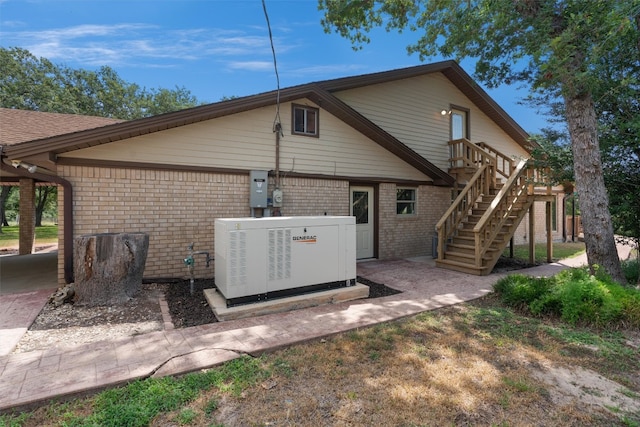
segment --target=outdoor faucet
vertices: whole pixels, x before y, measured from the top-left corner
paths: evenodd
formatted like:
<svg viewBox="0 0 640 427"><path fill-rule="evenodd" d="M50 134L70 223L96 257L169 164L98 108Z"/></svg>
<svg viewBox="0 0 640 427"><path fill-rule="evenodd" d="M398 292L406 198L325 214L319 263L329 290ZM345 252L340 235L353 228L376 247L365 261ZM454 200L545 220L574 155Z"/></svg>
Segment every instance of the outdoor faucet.
<svg viewBox="0 0 640 427"><path fill-rule="evenodd" d="M210 267L210 262L213 258L210 257L210 253L207 251L193 251L194 244L193 242L187 246L188 251L188 255L183 261L185 265L188 268L190 276L190 292L192 296L194 292L194 283L195 279L194 275L195 261L194 255L206 255L206 267Z"/></svg>

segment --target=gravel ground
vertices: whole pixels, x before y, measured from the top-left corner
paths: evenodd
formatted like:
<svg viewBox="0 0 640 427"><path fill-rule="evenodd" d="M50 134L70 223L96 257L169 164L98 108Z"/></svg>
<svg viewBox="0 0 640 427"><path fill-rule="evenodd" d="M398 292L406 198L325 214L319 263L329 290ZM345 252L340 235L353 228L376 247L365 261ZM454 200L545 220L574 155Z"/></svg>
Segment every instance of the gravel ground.
<svg viewBox="0 0 640 427"><path fill-rule="evenodd" d="M94 307L79 306L69 303L56 307L52 304L47 304L18 344L13 353L20 353L56 347L60 348L126 336L137 335L162 330L164 326L159 301L163 296L169 307L170 316L175 328L182 328L212 323L217 321L204 296L203 289L214 287L213 279L194 280L194 291L191 295L189 280L179 280L171 282L143 284L139 293L126 304ZM375 283L363 278L358 278L359 282L370 286L369 298L377 298L400 292L383 285Z"/></svg>

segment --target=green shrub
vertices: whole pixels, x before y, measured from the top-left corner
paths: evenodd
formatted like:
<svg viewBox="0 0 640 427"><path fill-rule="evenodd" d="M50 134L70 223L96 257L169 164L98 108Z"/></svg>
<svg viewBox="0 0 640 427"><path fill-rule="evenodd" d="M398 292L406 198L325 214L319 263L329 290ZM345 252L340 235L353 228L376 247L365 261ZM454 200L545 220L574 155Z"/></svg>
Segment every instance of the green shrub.
<svg viewBox="0 0 640 427"><path fill-rule="evenodd" d="M640 291L615 283L603 270L596 268L596 274L592 276L587 268L567 269L550 278L537 278L516 274L500 279L493 287L505 304L521 309L528 309L531 314L543 316L556 316L573 325L580 323L600 327L640 327Z"/></svg>
<svg viewBox="0 0 640 427"><path fill-rule="evenodd" d="M633 259L630 259L622 261L621 265L623 272L628 284L634 285L639 283L640 268L640 264L637 258Z"/></svg>
<svg viewBox="0 0 640 427"><path fill-rule="evenodd" d="M561 313L561 318L565 321L573 325L581 322L598 326L605 326L619 320L621 316L621 307L618 301L613 297L605 284L598 280L593 276L582 280L576 280L565 283L557 287L562 304Z"/></svg>
<svg viewBox="0 0 640 427"><path fill-rule="evenodd" d="M632 290L626 289L626 294L620 298L620 303L622 308L624 321L628 324L625 326L631 327L640 328L640 292Z"/></svg>
<svg viewBox="0 0 640 427"><path fill-rule="evenodd" d="M562 301L561 294L552 290L531 302L528 307L532 314L542 316L556 316L560 317L562 313Z"/></svg>
<svg viewBox="0 0 640 427"><path fill-rule="evenodd" d="M533 301L548 293L553 284L553 279L547 278L535 278L519 274L513 274L500 279L494 286L494 290L501 296L502 301L506 304L514 307L523 308L527 306Z"/></svg>

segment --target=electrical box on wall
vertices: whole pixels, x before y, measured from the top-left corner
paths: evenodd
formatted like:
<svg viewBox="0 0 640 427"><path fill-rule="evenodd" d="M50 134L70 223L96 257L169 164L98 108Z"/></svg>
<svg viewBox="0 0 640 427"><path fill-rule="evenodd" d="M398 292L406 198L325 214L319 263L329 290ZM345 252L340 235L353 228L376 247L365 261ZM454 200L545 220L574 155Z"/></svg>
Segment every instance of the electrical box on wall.
<svg viewBox="0 0 640 427"><path fill-rule="evenodd" d="M268 171L259 171L255 170L250 172L250 208L266 208L268 199Z"/></svg>
<svg viewBox="0 0 640 427"><path fill-rule="evenodd" d="M272 203L273 207L282 207L283 203L283 194L282 190L276 188L273 192L272 199Z"/></svg>

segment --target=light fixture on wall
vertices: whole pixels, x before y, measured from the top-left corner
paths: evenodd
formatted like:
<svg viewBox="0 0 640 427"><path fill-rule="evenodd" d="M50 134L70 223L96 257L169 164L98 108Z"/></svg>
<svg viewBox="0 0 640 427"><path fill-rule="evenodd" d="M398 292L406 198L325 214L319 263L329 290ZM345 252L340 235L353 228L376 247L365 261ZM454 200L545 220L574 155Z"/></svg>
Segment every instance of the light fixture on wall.
<svg viewBox="0 0 640 427"><path fill-rule="evenodd" d="M449 114L449 115L451 114L451 110L447 110L443 109L441 112L441 115L444 116Z"/></svg>
<svg viewBox="0 0 640 427"><path fill-rule="evenodd" d="M17 168L22 167L31 173L35 173L38 169L38 166L31 164L25 163L19 160L11 160L11 163L13 167L17 169Z"/></svg>

